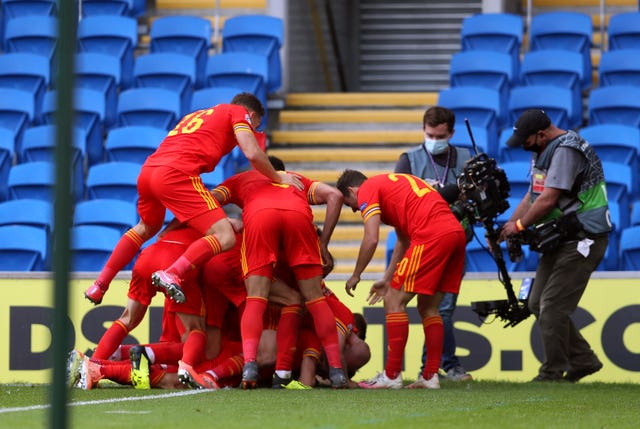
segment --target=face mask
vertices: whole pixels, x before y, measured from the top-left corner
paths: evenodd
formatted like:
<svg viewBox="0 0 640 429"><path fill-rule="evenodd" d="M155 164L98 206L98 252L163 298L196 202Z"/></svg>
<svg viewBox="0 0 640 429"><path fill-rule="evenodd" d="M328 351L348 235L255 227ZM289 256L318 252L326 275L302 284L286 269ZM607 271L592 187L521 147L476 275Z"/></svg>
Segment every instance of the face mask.
<svg viewBox="0 0 640 429"><path fill-rule="evenodd" d="M443 153L447 151L448 145L448 139L430 139L425 137L425 147L430 153L434 155L438 155Z"/></svg>
<svg viewBox="0 0 640 429"><path fill-rule="evenodd" d="M540 148L537 144L538 140L538 136L537 133L533 144L529 146L525 147L526 146L521 147L526 151L530 151L531 152L538 153L540 152Z"/></svg>

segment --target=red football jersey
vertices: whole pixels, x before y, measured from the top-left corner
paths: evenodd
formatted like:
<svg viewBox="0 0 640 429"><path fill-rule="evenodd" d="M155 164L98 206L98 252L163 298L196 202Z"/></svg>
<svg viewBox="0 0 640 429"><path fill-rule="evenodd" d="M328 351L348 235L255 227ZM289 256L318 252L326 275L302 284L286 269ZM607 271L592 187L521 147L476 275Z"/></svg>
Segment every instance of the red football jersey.
<svg viewBox="0 0 640 429"><path fill-rule="evenodd" d="M255 170L251 170L230 177L212 191L224 197L222 204L231 203L235 204L243 209L243 215L244 219L263 209L277 209L295 211L306 214L311 222L313 219L310 204L316 204L315 190L319 183L293 172L301 181L304 187L302 191L293 186L274 183L261 173Z"/></svg>
<svg viewBox="0 0 640 429"><path fill-rule="evenodd" d="M396 174L392 173L373 176L367 180L358 189L358 206L365 223L372 215L379 214L383 223L397 228L412 239L438 236L461 229L460 223L451 212L447 203L434 188L420 178L406 174Z"/></svg>
<svg viewBox="0 0 640 429"><path fill-rule="evenodd" d="M153 154L148 157L145 164L152 166L169 165L191 176L196 176L203 173L212 171L223 156L229 153L237 144L235 134L242 132L254 132L249 118L249 114L245 107L237 105L221 104L208 109L199 110L186 115L168 134Z"/></svg>

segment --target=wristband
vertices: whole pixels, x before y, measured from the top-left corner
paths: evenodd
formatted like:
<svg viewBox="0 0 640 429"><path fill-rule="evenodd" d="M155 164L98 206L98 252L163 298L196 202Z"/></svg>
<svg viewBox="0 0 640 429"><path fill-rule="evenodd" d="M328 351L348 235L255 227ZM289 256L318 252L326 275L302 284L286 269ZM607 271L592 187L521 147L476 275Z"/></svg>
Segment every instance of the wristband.
<svg viewBox="0 0 640 429"><path fill-rule="evenodd" d="M522 224L520 219L517 219L515 223L516 227L519 233L525 230L526 229Z"/></svg>

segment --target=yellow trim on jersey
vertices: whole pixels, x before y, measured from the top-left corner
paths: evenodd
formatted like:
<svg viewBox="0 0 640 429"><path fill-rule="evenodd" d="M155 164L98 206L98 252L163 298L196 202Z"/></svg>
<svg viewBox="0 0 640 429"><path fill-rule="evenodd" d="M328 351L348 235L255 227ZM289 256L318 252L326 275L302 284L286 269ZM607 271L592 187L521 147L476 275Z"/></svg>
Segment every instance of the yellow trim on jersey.
<svg viewBox="0 0 640 429"><path fill-rule="evenodd" d="M245 236L243 233L242 237L241 250L241 266L243 274L245 276L248 272L248 267L246 255L246 249Z"/></svg>
<svg viewBox="0 0 640 429"><path fill-rule="evenodd" d="M248 124L244 123L238 123L233 125L233 129L235 134L238 134L238 132L242 132L244 131L248 132L253 133L253 131L251 127Z"/></svg>
<svg viewBox="0 0 640 429"><path fill-rule="evenodd" d="M229 188L225 186L218 186L215 188L210 192L215 193L216 193L222 196L222 204L226 203L229 199L230 199L231 195Z"/></svg>
<svg viewBox="0 0 640 429"><path fill-rule="evenodd" d="M362 215L363 221L365 221L372 216L376 214L381 214L380 205L376 203L367 207L365 211L361 213Z"/></svg>
<svg viewBox="0 0 640 429"><path fill-rule="evenodd" d="M349 329L340 319L336 318L336 324L338 331L340 331L345 338L349 335L350 331Z"/></svg>
<svg viewBox="0 0 640 429"><path fill-rule="evenodd" d="M315 205L317 204L317 201L316 190L319 185L319 182L313 182L309 188L307 195L308 195L308 200L310 204Z"/></svg>

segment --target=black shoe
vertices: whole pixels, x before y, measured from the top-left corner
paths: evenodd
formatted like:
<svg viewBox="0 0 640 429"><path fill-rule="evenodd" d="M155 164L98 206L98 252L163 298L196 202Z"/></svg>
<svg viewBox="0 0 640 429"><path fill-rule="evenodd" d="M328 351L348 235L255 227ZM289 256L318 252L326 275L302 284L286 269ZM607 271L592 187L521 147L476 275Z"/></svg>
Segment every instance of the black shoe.
<svg viewBox="0 0 640 429"><path fill-rule="evenodd" d="M560 382L565 380L560 376L561 377L553 377L546 375L539 374L530 381L532 382Z"/></svg>
<svg viewBox="0 0 640 429"><path fill-rule="evenodd" d="M564 378L564 380L574 383L587 376L597 372L603 367L602 363L598 361L597 363L592 366L584 368L576 369L572 369L568 370Z"/></svg>
<svg viewBox="0 0 640 429"><path fill-rule="evenodd" d="M288 385L291 381L291 377L286 378L282 378L275 373L273 375L272 384L272 388L275 389L281 389Z"/></svg>
<svg viewBox="0 0 640 429"><path fill-rule="evenodd" d="M242 375L242 379L240 387L245 390L253 389L256 387L258 379L258 367L256 361L252 361L244 364Z"/></svg>
<svg viewBox="0 0 640 429"><path fill-rule="evenodd" d="M342 369L343 368L330 367L329 376L331 383L332 388L338 389L342 389L347 388L347 380Z"/></svg>

